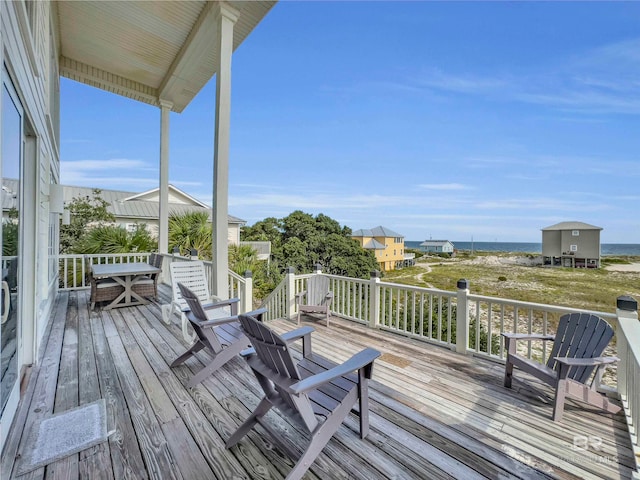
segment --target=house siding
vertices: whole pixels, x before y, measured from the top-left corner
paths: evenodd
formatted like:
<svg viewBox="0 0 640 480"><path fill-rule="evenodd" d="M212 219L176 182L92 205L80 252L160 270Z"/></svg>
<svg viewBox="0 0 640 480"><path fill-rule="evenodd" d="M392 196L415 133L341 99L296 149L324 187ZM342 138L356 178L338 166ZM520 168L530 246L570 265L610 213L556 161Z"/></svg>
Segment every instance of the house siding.
<svg viewBox="0 0 640 480"><path fill-rule="evenodd" d="M57 277L51 279L50 269L57 265L49 261L51 241L58 242L58 236L50 236L49 184L59 182L59 85L58 72L56 4L48 2L31 2L28 10L25 2L0 2L0 28L2 43L0 50L0 64L14 88L23 110L23 135L21 205L19 222L21 226L19 274L21 288L19 304L21 323L17 354L18 371L20 376L24 374L24 366L35 363L57 290ZM0 420L0 448L2 448L17 405L18 393L12 393ZM0 101L0 109L5 108Z"/></svg>
<svg viewBox="0 0 640 480"><path fill-rule="evenodd" d="M26 366L36 362L57 290L57 257L58 235L51 235L52 217L49 212L49 184L59 182L60 163L59 156L59 86L56 39L58 38L54 4L47 2L33 2L16 2L0 2L0 63L3 79L12 85L22 109L22 136L20 225L19 286L19 323L16 352L18 380L24 375ZM0 420L0 449L4 445L19 399L19 389L14 386ZM0 99L0 109L4 108Z"/></svg>

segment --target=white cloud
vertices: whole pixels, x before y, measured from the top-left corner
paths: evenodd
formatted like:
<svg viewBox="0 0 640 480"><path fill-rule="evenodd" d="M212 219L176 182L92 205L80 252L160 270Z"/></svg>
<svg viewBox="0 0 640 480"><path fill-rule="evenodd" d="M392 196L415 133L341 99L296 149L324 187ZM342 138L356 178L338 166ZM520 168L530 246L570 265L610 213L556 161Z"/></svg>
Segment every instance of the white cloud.
<svg viewBox="0 0 640 480"><path fill-rule="evenodd" d="M153 168L147 163L141 160L121 158L117 159L91 160L61 161L61 168L67 171L74 172L102 171L107 170L120 169L125 170L138 169L153 170Z"/></svg>
<svg viewBox="0 0 640 480"><path fill-rule="evenodd" d="M446 73L439 69L434 69L422 73L418 79L415 79L415 85L422 87L467 94L483 94L497 91L503 89L511 82L506 79L498 77L485 77L469 74L454 74Z"/></svg>
<svg viewBox="0 0 640 480"><path fill-rule="evenodd" d="M138 190L147 189L158 185L157 168L151 166L143 160L116 158L115 159L95 160L61 161L61 183L68 185L108 188L112 189L127 189ZM114 176L117 172L118 176Z"/></svg>

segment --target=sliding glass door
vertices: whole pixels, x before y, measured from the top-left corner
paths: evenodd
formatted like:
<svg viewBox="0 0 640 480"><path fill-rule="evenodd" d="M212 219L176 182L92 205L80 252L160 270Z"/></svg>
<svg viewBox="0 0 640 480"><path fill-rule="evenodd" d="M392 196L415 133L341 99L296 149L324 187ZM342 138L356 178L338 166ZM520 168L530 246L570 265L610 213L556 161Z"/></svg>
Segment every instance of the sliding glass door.
<svg viewBox="0 0 640 480"><path fill-rule="evenodd" d="M20 217L22 184L21 179L24 134L23 129L23 108L4 67L2 71L1 164L2 189L1 193L2 209L1 236L2 241L1 282L1 297L0 308L1 314L0 337L0 417L4 412L9 398L16 394L19 380L19 356L21 325L19 300L20 280L20 237L21 233Z"/></svg>

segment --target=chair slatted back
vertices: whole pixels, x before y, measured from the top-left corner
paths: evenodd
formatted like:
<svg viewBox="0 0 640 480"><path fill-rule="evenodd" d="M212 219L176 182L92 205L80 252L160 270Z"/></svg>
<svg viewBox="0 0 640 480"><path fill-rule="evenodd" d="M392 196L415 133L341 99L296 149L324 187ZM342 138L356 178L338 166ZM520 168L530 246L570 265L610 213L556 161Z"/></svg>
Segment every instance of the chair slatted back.
<svg viewBox="0 0 640 480"><path fill-rule="evenodd" d="M326 302L326 297L329 291L329 278L323 275L314 275L307 279L307 305L324 305Z"/></svg>
<svg viewBox="0 0 640 480"><path fill-rule="evenodd" d="M272 387L286 405L295 410L299 410L299 402L294 401L291 394L283 388L289 383L301 380L300 374L286 342L276 333L271 330L252 316L240 314L239 320L245 334L249 339L256 352L256 354L263 366L274 374L268 377L272 383ZM262 385L266 395L273 393L265 390L265 385Z"/></svg>
<svg viewBox="0 0 640 480"><path fill-rule="evenodd" d="M604 351L614 334L613 328L603 319L595 315L584 313L573 313L563 315L560 320L552 350L547 365L556 371L557 363L554 357L587 358L599 357ZM595 367L571 368L569 378L581 383L586 383Z"/></svg>
<svg viewBox="0 0 640 480"><path fill-rule="evenodd" d="M180 291L182 299L185 301L190 311L187 315L191 322L191 324L200 341L204 342L213 352L220 352L223 347L215 334L211 328L202 328L197 322L206 322L208 319L204 309L199 299L196 294L182 283L178 283L178 288ZM192 319L198 320L195 323Z"/></svg>
<svg viewBox="0 0 640 480"><path fill-rule="evenodd" d="M209 286L204 265L202 261L180 261L170 263L171 278L173 293L173 301L179 305L182 310L188 305L183 298L178 284L181 283L195 294L198 299L202 302L206 302L210 300L211 296L209 292Z"/></svg>
<svg viewBox="0 0 640 480"><path fill-rule="evenodd" d="M162 268L163 258L161 255L155 253L151 253L149 259L149 264L157 268Z"/></svg>

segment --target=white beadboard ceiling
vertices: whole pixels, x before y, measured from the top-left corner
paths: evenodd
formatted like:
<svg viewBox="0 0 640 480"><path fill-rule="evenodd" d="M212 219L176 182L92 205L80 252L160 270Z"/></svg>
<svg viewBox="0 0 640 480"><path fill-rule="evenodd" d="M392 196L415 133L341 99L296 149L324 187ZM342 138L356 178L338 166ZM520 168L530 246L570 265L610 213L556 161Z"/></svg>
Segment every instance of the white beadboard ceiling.
<svg viewBox="0 0 640 480"><path fill-rule="evenodd" d="M69 0L57 2L60 37L60 74L65 77L143 102L158 106L161 99L172 102L172 111L181 112L215 73L216 54L215 50L216 22L218 7L217 2L187 0L175 1L87 1ZM274 5L276 1L229 1L225 3L238 11L240 17L234 27L234 51Z"/></svg>

